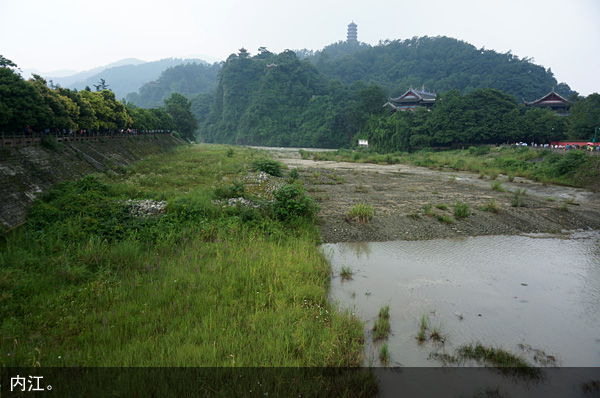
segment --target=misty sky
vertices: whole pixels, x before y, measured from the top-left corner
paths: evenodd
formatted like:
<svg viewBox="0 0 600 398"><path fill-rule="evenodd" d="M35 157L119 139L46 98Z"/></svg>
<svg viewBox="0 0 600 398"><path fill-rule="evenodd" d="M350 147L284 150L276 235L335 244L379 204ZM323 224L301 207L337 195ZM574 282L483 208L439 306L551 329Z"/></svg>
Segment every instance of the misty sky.
<svg viewBox="0 0 600 398"><path fill-rule="evenodd" d="M502 52L511 50L514 55L533 58L535 63L551 69L559 82L565 82L582 95L600 91L600 0L424 0L420 1L294 0L211 0L0 0L0 54L16 63L22 69L35 69L44 72L66 69L81 71L108 64L124 58L136 58L149 61L172 57L176 58L209 56L223 60L243 46L253 55L261 45L273 52L303 48L318 50L329 44L346 39L347 24L353 21L358 24L358 40L375 46L381 40L407 39L416 36L450 36L477 46Z"/></svg>

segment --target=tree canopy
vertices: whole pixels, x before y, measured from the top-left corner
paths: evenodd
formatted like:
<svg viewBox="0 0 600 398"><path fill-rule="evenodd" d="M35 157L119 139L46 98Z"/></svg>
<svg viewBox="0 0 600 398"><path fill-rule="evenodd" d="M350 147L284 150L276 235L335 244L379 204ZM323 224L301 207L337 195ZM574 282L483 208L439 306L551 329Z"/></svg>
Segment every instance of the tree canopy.
<svg viewBox="0 0 600 398"><path fill-rule="evenodd" d="M50 87L46 80L37 75L26 81L15 71L16 64L0 55L0 131L11 133L22 132L26 127L38 131L86 130L91 131L114 131L131 128L143 130L178 130L187 138L193 141L197 123L190 110L191 102L180 94L175 93L165 101L164 108L148 109L140 109L131 104L126 105L116 99L113 92L105 88L106 82L101 81L96 91L84 90L78 92L55 86Z"/></svg>

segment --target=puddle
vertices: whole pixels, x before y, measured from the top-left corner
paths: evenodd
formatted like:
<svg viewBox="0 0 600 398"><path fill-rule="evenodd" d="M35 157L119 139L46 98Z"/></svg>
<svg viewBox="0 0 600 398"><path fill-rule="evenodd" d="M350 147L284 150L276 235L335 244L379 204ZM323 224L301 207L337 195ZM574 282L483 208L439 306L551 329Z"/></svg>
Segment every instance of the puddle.
<svg viewBox="0 0 600 398"><path fill-rule="evenodd" d="M331 261L334 274L332 281L331 297L340 307L351 308L366 322L366 365L379 366L379 344L372 344L371 329L381 306L390 305L391 335L387 341L390 355L389 365L415 367L440 366L440 362L428 358L431 352L453 353L460 345L477 342L527 356L520 347L527 346L553 356L564 367L600 367L600 232L577 232L566 239L547 236L492 236L445 240L325 244L322 248ZM416 338L421 320L425 315L431 327L438 327L446 338L445 344L441 345L428 341L420 345ZM349 267L353 273L351 280L342 281L339 275L342 267Z"/></svg>

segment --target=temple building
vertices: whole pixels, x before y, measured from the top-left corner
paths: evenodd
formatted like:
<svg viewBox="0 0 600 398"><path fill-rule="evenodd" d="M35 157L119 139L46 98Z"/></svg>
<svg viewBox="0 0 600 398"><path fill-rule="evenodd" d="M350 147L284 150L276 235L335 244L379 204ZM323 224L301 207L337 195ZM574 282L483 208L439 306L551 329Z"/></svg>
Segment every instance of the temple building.
<svg viewBox="0 0 600 398"><path fill-rule="evenodd" d="M347 42L351 42L356 43L357 41L357 26L354 22L350 22L352 23L348 25L347 40Z"/></svg>
<svg viewBox="0 0 600 398"><path fill-rule="evenodd" d="M424 86L420 91L412 88L412 85L407 92L396 98L388 98L388 102L384 106L390 107L393 112L398 111L413 111L418 107L422 106L429 108L435 103L436 97L436 93L429 92L425 91Z"/></svg>
<svg viewBox="0 0 600 398"><path fill-rule="evenodd" d="M569 116L569 109L572 103L570 102L558 94L553 89L550 93L539 99L535 101L531 102L527 102L523 99L524 104L529 107L546 107L551 109L556 112L560 116Z"/></svg>

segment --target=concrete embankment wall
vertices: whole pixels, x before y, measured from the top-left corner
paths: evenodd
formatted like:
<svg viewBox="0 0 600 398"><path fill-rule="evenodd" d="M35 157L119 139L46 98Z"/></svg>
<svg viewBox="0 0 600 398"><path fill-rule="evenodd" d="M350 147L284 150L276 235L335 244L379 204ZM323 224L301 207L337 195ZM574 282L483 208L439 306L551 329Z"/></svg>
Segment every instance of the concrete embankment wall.
<svg viewBox="0 0 600 398"><path fill-rule="evenodd" d="M1 149L0 155L0 230L17 226L25 221L27 209L38 194L64 181L72 181L92 173L116 169L127 166L150 155L168 151L184 142L169 135L157 135L155 136L134 136L126 138L101 141L69 142L62 143L52 149L38 145Z"/></svg>

